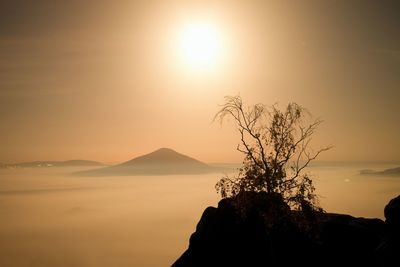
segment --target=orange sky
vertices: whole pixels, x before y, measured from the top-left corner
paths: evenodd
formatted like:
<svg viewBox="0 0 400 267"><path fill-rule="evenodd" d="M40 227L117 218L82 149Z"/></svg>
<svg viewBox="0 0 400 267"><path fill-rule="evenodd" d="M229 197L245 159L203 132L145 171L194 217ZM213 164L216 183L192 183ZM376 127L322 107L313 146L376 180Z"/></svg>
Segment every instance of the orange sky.
<svg viewBox="0 0 400 267"><path fill-rule="evenodd" d="M38 160L90 159L108 162L123 161L162 147L169 147L207 162L240 162L241 156L235 149L239 137L230 125L221 126L211 121L224 96L240 94L247 103L285 104L289 101L297 102L325 121L314 139L314 147L334 144L335 148L320 157L324 160L400 160L400 106L400 5L396 1L254 1L33 1L10 0L0 2L0 162L9 162ZM195 21L211 21L221 33L223 56L217 66L210 71L198 71L180 63L178 46L179 32L185 24Z"/></svg>

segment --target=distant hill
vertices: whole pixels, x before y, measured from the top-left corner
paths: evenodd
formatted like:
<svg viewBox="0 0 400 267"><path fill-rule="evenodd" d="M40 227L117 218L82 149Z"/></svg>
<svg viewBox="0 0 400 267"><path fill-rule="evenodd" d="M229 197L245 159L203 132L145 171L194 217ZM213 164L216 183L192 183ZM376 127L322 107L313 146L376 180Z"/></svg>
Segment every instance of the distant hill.
<svg viewBox="0 0 400 267"><path fill-rule="evenodd" d="M163 175L186 174L198 174L214 172L221 170L221 168L213 167L195 159L177 152L168 148L162 148L145 155L137 157L124 163L109 167L94 170L90 170L76 173L81 175L100 176L127 175Z"/></svg>
<svg viewBox="0 0 400 267"><path fill-rule="evenodd" d="M377 175L394 176L400 176L400 167L395 167L397 168L392 168L381 171L367 170L362 170L361 169L360 174L365 175Z"/></svg>
<svg viewBox="0 0 400 267"><path fill-rule="evenodd" d="M59 167L68 167L89 166L105 166L105 164L99 162L87 160L69 160L65 161L40 161L26 162L11 164L6 164L0 165L0 167L5 168L38 168Z"/></svg>
<svg viewBox="0 0 400 267"><path fill-rule="evenodd" d="M69 161L65 161L59 162L55 165L58 166L63 167L72 166L105 166L105 164L100 162L87 160L67 160Z"/></svg>

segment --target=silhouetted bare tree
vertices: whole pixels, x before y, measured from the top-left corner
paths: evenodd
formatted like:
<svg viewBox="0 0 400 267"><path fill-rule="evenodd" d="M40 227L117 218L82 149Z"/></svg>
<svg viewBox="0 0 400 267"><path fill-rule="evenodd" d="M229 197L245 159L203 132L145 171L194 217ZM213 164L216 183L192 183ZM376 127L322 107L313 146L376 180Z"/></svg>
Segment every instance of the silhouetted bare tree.
<svg viewBox="0 0 400 267"><path fill-rule="evenodd" d="M234 196L244 191L279 193L292 208L299 209L310 208L314 209L318 208L314 186L311 177L303 171L311 161L317 158L320 153L331 148L325 147L313 152L309 147L311 138L322 121L318 119L306 125L304 120L308 115L307 111L296 103L289 103L284 111L279 110L275 105L268 109L264 104L259 104L249 107L245 106L240 96L227 96L224 104L213 120L223 122L226 117L234 118L241 140L236 149L245 155L242 167L239 172L238 176L232 178L225 176L216 184L216 188L223 198Z"/></svg>

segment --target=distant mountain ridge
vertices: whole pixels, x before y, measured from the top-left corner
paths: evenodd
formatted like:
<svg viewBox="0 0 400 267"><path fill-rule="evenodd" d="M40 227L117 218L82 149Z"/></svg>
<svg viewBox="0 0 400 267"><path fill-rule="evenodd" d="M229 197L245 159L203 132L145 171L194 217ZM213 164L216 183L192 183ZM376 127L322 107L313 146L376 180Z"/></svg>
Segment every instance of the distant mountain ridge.
<svg viewBox="0 0 400 267"><path fill-rule="evenodd" d="M186 174L197 174L215 172L221 169L220 168L214 167L195 159L175 151L169 148L161 148L148 154L143 155L117 165L99 169L80 172L76 174L95 176L132 175L163 175Z"/></svg>
<svg viewBox="0 0 400 267"><path fill-rule="evenodd" d="M367 170L362 170L361 169L360 174L365 175L385 175L389 176L391 175L396 176L400 176L400 167L395 167L397 168L393 168L382 170L384 171Z"/></svg>
<svg viewBox="0 0 400 267"><path fill-rule="evenodd" d="M66 161L38 161L26 162L11 164L0 164L1 169L2 168L39 168L58 167L63 167L94 166L104 166L106 165L100 162L88 160L68 160Z"/></svg>

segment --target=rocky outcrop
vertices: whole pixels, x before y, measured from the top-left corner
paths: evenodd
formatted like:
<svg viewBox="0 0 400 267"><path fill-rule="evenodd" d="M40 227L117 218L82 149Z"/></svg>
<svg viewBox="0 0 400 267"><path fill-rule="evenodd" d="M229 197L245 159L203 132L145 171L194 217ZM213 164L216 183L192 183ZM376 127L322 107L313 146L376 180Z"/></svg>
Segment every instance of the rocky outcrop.
<svg viewBox="0 0 400 267"><path fill-rule="evenodd" d="M390 267L400 266L400 260L399 256L400 250L400 195L390 201L386 206L384 210L385 218L385 233L376 251L379 266Z"/></svg>
<svg viewBox="0 0 400 267"><path fill-rule="evenodd" d="M376 219L356 218L349 215L326 213L314 213L311 219L298 212L291 211L279 196L262 193L246 193L246 196L240 195L235 198L221 200L217 207L208 207L204 212L194 232L190 238L189 247L183 254L172 266L177 267L220 266L336 266L400 266L400 261L395 256L400 252L399 247L400 196L390 202L385 209L386 222ZM245 206L237 205L239 196L244 199Z"/></svg>
<svg viewBox="0 0 400 267"><path fill-rule="evenodd" d="M384 213L386 220L387 225L395 231L396 230L400 230L400 195L390 201L386 206L384 210Z"/></svg>

